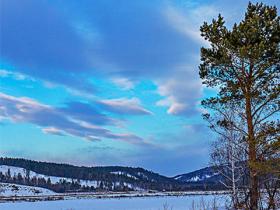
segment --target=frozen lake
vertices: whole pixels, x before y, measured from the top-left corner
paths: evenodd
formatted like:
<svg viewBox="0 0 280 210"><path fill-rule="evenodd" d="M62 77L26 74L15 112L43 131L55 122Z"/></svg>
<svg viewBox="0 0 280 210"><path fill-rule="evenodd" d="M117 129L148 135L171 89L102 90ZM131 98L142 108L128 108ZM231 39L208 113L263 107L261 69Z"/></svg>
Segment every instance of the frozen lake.
<svg viewBox="0 0 280 210"><path fill-rule="evenodd" d="M220 207L225 204L226 196L224 195L197 195L193 196L183 196L147 197L120 198L87 199L77 199L69 200L51 201L29 202L5 203L0 203L0 209L3 210L163 210L164 204L168 205L169 209L176 210L185 210L192 209L193 203L201 203L202 199L205 204L213 203L213 200L216 200L216 202ZM199 209L198 205L195 209Z"/></svg>

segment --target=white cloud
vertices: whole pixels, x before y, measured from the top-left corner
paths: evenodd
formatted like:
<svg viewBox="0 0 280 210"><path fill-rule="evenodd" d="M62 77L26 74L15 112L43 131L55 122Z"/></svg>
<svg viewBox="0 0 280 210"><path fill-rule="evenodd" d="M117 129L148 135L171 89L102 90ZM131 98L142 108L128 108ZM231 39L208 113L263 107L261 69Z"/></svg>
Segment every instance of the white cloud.
<svg viewBox="0 0 280 210"><path fill-rule="evenodd" d="M167 113L171 114L176 115L190 116L196 114L199 110L198 106L198 102L202 94L202 86L198 75L191 73L190 69L195 73L196 67L194 66L193 68L189 67L186 67L186 70L177 73L172 77L165 80L157 80L158 88L158 93L166 98L158 101L156 105L160 106L164 106L168 107Z"/></svg>
<svg viewBox="0 0 280 210"><path fill-rule="evenodd" d="M211 5L203 6L198 6L184 7L184 10L178 8L173 5L169 4L164 11L165 16L170 25L176 30L185 35L187 39L189 39L196 43L197 48L190 48L185 51L190 53L184 62L179 65L174 67L172 72L166 77L158 78L156 82L158 86L158 93L165 98L157 102L156 105L168 107L167 113L175 115L191 116L199 112L201 112L198 104L202 95L203 88L198 73L199 59L199 50L201 46L208 46L209 44L201 37L199 28L204 21L212 18L218 14L217 9Z"/></svg>
<svg viewBox="0 0 280 210"><path fill-rule="evenodd" d="M98 113L89 106L79 103L70 103L66 108L52 107L42 104L32 99L23 97L17 98L13 96L2 93L0 93L0 98L1 102L0 107L0 119L8 119L17 123L31 123L40 127L44 133L56 135L69 135L93 141L93 140L104 139L111 139L129 142L130 143L142 143L142 139L134 134L124 133L114 133L100 125L112 122L107 117L99 113ZM83 109L87 109L87 117L83 111ZM76 108L84 108L81 110Z"/></svg>
<svg viewBox="0 0 280 210"><path fill-rule="evenodd" d="M43 128L42 131L47 134L60 135L64 135L62 131L54 127L46 127L48 128Z"/></svg>
<svg viewBox="0 0 280 210"><path fill-rule="evenodd" d="M10 77L16 80L33 80L31 81L35 80L29 76L26 75L18 72L11 71L4 69L0 69L0 77L4 78L6 77Z"/></svg>
<svg viewBox="0 0 280 210"><path fill-rule="evenodd" d="M114 78L112 79L113 83L120 87L121 89L126 90L130 90L134 88L134 83L130 80L128 78L124 78L118 77L119 78Z"/></svg>
<svg viewBox="0 0 280 210"><path fill-rule="evenodd" d="M114 112L121 114L126 114L143 115L149 115L153 113L143 107L142 106L140 100L136 98L130 98L132 99L124 98L119 98L117 99L111 99L103 100L99 101L100 104L105 106L103 107L109 111Z"/></svg>
<svg viewBox="0 0 280 210"><path fill-rule="evenodd" d="M165 12L165 15L167 19L174 28L184 34L189 38L191 38L191 39L199 44L205 44L206 42L200 35L199 26L193 22L191 22L193 18L191 17L193 16L185 16L177 9L171 6L168 6ZM197 14L194 14L195 17L197 17Z"/></svg>

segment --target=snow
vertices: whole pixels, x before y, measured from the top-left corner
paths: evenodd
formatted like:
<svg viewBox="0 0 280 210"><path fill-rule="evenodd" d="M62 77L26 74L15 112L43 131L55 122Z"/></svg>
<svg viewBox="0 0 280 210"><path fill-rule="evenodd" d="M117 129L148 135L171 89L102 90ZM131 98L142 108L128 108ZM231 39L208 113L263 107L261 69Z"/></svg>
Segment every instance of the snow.
<svg viewBox="0 0 280 210"><path fill-rule="evenodd" d="M138 172L137 175L142 177L143 178L148 179L148 178L144 173Z"/></svg>
<svg viewBox="0 0 280 210"><path fill-rule="evenodd" d="M210 175L210 174L197 175L190 178L185 181L187 182L195 182L202 181L206 179L210 178L219 174L220 173L214 173ZM182 177L183 179L183 175L181 175L177 177L174 178L177 180L181 179Z"/></svg>
<svg viewBox="0 0 280 210"><path fill-rule="evenodd" d="M201 177L196 176L194 177L193 177L187 181L194 181L194 182L202 180L199 178Z"/></svg>
<svg viewBox="0 0 280 210"><path fill-rule="evenodd" d="M50 190L42 188L15 184L1 183L0 184L0 196L6 196L4 197L13 196L32 196L37 195L35 196L42 195L55 195L56 193Z"/></svg>
<svg viewBox="0 0 280 210"><path fill-rule="evenodd" d="M18 175L18 173L21 173L22 175L26 173L26 170L23 168L16 167L3 165L0 165L0 172L2 172L4 174L8 172L8 169L10 169L11 176Z"/></svg>
<svg viewBox="0 0 280 210"><path fill-rule="evenodd" d="M71 210L112 210L163 210L163 206L166 204L169 208L167 209L180 210L184 210L191 209L193 203L198 207L195 209L200 209L199 206L202 200L206 205L212 203L214 199L218 204L219 206L223 206L226 200L226 197L221 195L217 196L211 195L205 195L203 196L189 196L151 197L145 197L121 198L117 198L87 199L64 200L56 201L27 202L5 203L0 203L0 209L3 210Z"/></svg>
<svg viewBox="0 0 280 210"><path fill-rule="evenodd" d="M97 181L84 180L80 180L79 184L80 182L80 185L85 186L87 186L97 188L99 186L99 182Z"/></svg>
<svg viewBox="0 0 280 210"><path fill-rule="evenodd" d="M67 182L72 182L72 179L74 182L78 182L78 180L64 177L49 176L41 174L39 174L33 171L29 171L29 176L31 180L33 177L40 178L44 178L45 180L50 179L51 183L54 184L61 182L64 180ZM0 172L4 173L2 174L7 174L9 169L10 169L11 176L16 176L20 173L23 177L27 177L27 170L23 168L10 166L4 165L0 165ZM87 187L87 186L91 187L92 185L95 189L96 188L100 185L98 185L99 182L92 180L79 180L80 185Z"/></svg>
<svg viewBox="0 0 280 210"><path fill-rule="evenodd" d="M174 179L178 180L182 178L182 175L179 176L174 178Z"/></svg>
<svg viewBox="0 0 280 210"><path fill-rule="evenodd" d="M114 172L110 172L111 174L120 175L126 176L130 178L132 178L136 180L138 179L138 178L130 174L120 171L116 171Z"/></svg>

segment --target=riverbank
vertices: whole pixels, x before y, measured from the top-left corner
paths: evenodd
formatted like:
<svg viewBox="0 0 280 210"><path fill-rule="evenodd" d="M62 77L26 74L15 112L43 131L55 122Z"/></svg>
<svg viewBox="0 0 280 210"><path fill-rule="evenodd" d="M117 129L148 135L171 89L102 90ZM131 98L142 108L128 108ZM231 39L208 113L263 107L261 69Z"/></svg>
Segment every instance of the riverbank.
<svg viewBox="0 0 280 210"><path fill-rule="evenodd" d="M27 201L31 202L40 201L47 201L62 200L85 199L92 199L121 198L125 198L148 197L155 197L178 196L183 196L206 195L218 195L227 194L227 191L189 191L187 192L107 192L73 193L63 193L59 194L57 193L53 195L49 195L27 196L0 196L0 201L1 203L6 202L14 202Z"/></svg>

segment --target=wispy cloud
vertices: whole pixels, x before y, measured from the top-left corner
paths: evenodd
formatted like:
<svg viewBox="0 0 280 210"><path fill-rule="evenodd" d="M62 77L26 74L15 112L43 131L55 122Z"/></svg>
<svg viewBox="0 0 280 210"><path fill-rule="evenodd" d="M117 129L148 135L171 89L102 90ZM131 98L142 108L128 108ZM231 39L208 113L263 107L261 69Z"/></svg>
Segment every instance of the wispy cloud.
<svg viewBox="0 0 280 210"><path fill-rule="evenodd" d="M46 127L48 128L43 128L42 131L47 134L51 134L55 135L64 136L63 132L60 130L54 127Z"/></svg>
<svg viewBox="0 0 280 210"><path fill-rule="evenodd" d="M167 79L158 81L158 93L166 98L157 101L157 106L164 106L168 107L168 113L174 115L180 115L184 116L189 117L193 116L197 114L199 109L198 106L199 99L202 94L202 87L200 81L197 76L190 72L192 69L189 69L189 74L188 71L184 72L178 72L177 75L172 78ZM188 74L188 79L186 80L185 78ZM185 70L188 70L187 66ZM195 67L192 68L195 69Z"/></svg>
<svg viewBox="0 0 280 210"><path fill-rule="evenodd" d="M100 105L102 105L104 109L109 110L107 111L114 112L119 114L136 115L149 115L153 113L142 107L141 103L140 103L139 99L135 98L129 98L131 99L125 98L119 98L117 99L111 99L101 100L99 101Z"/></svg>
<svg viewBox="0 0 280 210"><path fill-rule="evenodd" d="M130 90L134 88L134 84L130 79L126 78L117 77L112 79L113 83L120 87L121 89L126 90Z"/></svg>
<svg viewBox="0 0 280 210"><path fill-rule="evenodd" d="M170 24L172 26L177 30L184 34L189 39L191 39L199 44L206 44L206 42L200 35L199 26L200 22L199 22L201 19L198 20L198 17L204 16L210 13L211 15L216 14L217 14L215 10L213 8L205 7L194 10L193 9L189 15L190 11L187 11L187 14L183 14L180 10L177 9L173 6L169 5L164 12L167 20Z"/></svg>
<svg viewBox="0 0 280 210"><path fill-rule="evenodd" d="M10 71L5 69L0 69L0 77L4 78L7 77L14 78L12 79L19 80L33 80L34 82L34 78L30 78L32 77L26 75L19 72Z"/></svg>
<svg viewBox="0 0 280 210"><path fill-rule="evenodd" d="M99 75L111 78L116 78L112 81L125 90L133 89L133 81L144 79L161 81L159 85L163 86L167 78L175 79L178 67L184 65L192 60L198 46L196 33L191 25L191 21L186 21L185 17L177 11L175 7L171 7L163 1L125 1L121 3L111 0L107 2L101 1L86 1L81 2L73 1L68 4L41 1L29 0L19 7L16 0L4 0L0 3L2 8L1 19L1 43L3 43L1 56L6 62L10 63L23 73L41 79L49 84L61 84L76 93L92 94L96 91L89 78ZM174 97L175 91L171 91L167 97ZM190 78L185 73L186 84ZM147 113L149 112L139 109L139 113ZM190 32L186 33L184 28L188 28ZM64 11L60 10L63 5Z"/></svg>
<svg viewBox="0 0 280 210"><path fill-rule="evenodd" d="M134 134L124 133L114 133L109 130L102 127L99 125L108 125L112 124L113 120L97 112L89 105L78 103L70 103L65 106L67 107L53 107L42 104L32 99L23 97L19 98L2 93L0 93L0 99L1 103L0 108L0 117L4 119L9 119L18 123L31 123L40 126L45 133L57 135L70 135L87 139L93 141L106 138L124 141L132 143L141 143L142 139ZM86 115L85 110L88 114Z"/></svg>

